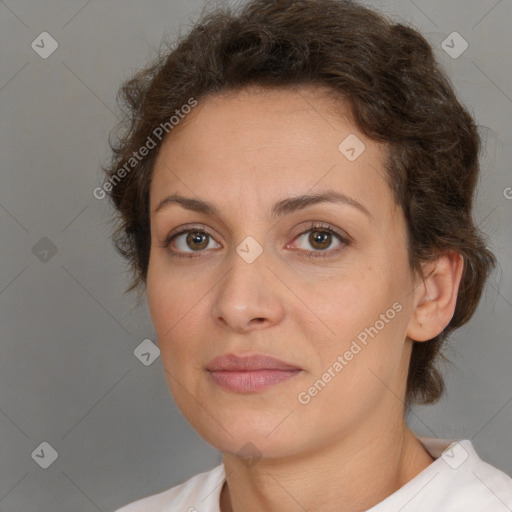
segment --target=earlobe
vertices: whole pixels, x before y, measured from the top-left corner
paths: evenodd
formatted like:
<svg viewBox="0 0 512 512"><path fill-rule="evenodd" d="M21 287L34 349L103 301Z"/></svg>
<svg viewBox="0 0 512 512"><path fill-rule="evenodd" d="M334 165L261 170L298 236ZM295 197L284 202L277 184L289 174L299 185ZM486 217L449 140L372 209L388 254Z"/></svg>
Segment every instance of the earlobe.
<svg viewBox="0 0 512 512"><path fill-rule="evenodd" d="M451 251L439 256L435 261L426 263L424 267L425 277L416 285L413 309L407 330L407 336L414 341L427 341L440 334L449 323L453 316L455 309L459 287L464 267L464 257L459 253Z"/></svg>

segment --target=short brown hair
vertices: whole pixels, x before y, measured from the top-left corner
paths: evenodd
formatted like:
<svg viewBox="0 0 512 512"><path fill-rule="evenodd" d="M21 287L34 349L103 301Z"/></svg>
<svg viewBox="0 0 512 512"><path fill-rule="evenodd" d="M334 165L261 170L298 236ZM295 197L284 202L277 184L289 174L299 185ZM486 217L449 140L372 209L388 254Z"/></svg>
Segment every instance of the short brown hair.
<svg viewBox="0 0 512 512"><path fill-rule="evenodd" d="M146 282L150 250L149 187L153 168L161 142L119 180L119 170L146 142L156 128L164 123L192 98L199 99L216 92L241 89L248 86L287 87L302 85L327 86L349 102L356 125L368 138L386 143L389 153L386 164L387 178L396 202L403 210L407 223L407 240L410 268L421 275L421 264L449 250L459 252L464 258L464 268L453 318L439 335L427 342L414 342L408 375L406 404L436 402L444 390L443 378L436 366L438 358L446 359L441 350L444 341L451 332L468 321L477 307L486 279L497 262L472 218L472 203L479 172L480 137L473 118L457 99L452 85L435 59L431 46L415 29L400 23L393 23L379 13L350 0L253 0L235 9L229 6L204 13L186 35L178 37L174 46L122 85L119 94L126 116L119 126L125 130L111 145L113 156L104 173L111 186L105 188L117 212L117 225L112 235L116 249L130 263L133 279L127 292L137 288L140 294Z"/></svg>

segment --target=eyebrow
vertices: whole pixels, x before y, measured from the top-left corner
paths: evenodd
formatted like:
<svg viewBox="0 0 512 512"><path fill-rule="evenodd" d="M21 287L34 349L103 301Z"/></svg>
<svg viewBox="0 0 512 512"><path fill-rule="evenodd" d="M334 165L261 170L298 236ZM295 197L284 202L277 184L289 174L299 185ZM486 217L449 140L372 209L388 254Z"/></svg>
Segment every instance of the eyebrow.
<svg viewBox="0 0 512 512"><path fill-rule="evenodd" d="M277 218L285 215L317 204L326 202L346 204L359 210L372 219L372 216L366 207L354 199L342 193L332 190L321 193L295 196L284 199L274 204L271 211L272 218ZM172 194L162 200L158 205L154 211L155 214L166 207L172 204L178 204L188 210L212 216L219 216L220 212L216 206L203 200L182 196L178 194Z"/></svg>

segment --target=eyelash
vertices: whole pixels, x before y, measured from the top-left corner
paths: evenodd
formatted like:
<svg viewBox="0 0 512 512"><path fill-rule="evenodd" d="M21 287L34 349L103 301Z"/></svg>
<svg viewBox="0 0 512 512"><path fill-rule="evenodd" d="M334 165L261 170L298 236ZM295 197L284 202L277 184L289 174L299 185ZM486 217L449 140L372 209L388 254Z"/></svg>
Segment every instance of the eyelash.
<svg viewBox="0 0 512 512"><path fill-rule="evenodd" d="M347 246L350 246L350 240L339 233L328 224L312 222L307 229L296 236L294 240L307 233L314 230L324 233L328 233L335 236L342 244L334 249L327 250L307 251L298 249L297 252L305 252L304 257L310 258L313 257L327 258L336 255ZM214 238L206 231L199 228L188 228L168 236L164 243L163 248L168 248L173 240L182 234L195 233L203 234L212 238ZM190 259L201 256L202 251L197 251L188 253L171 251L171 256L176 257Z"/></svg>

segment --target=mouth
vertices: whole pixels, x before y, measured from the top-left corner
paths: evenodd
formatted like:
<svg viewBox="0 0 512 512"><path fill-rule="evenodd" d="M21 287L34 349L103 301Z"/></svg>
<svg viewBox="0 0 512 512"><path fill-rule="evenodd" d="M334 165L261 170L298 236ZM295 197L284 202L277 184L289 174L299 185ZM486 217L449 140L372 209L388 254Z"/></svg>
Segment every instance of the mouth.
<svg viewBox="0 0 512 512"><path fill-rule="evenodd" d="M234 354L228 354L216 358L208 364L206 368L214 383L223 388L234 392L245 393L256 392L284 382L294 377L303 371L301 368L272 357L262 354L247 356L238 356Z"/></svg>

